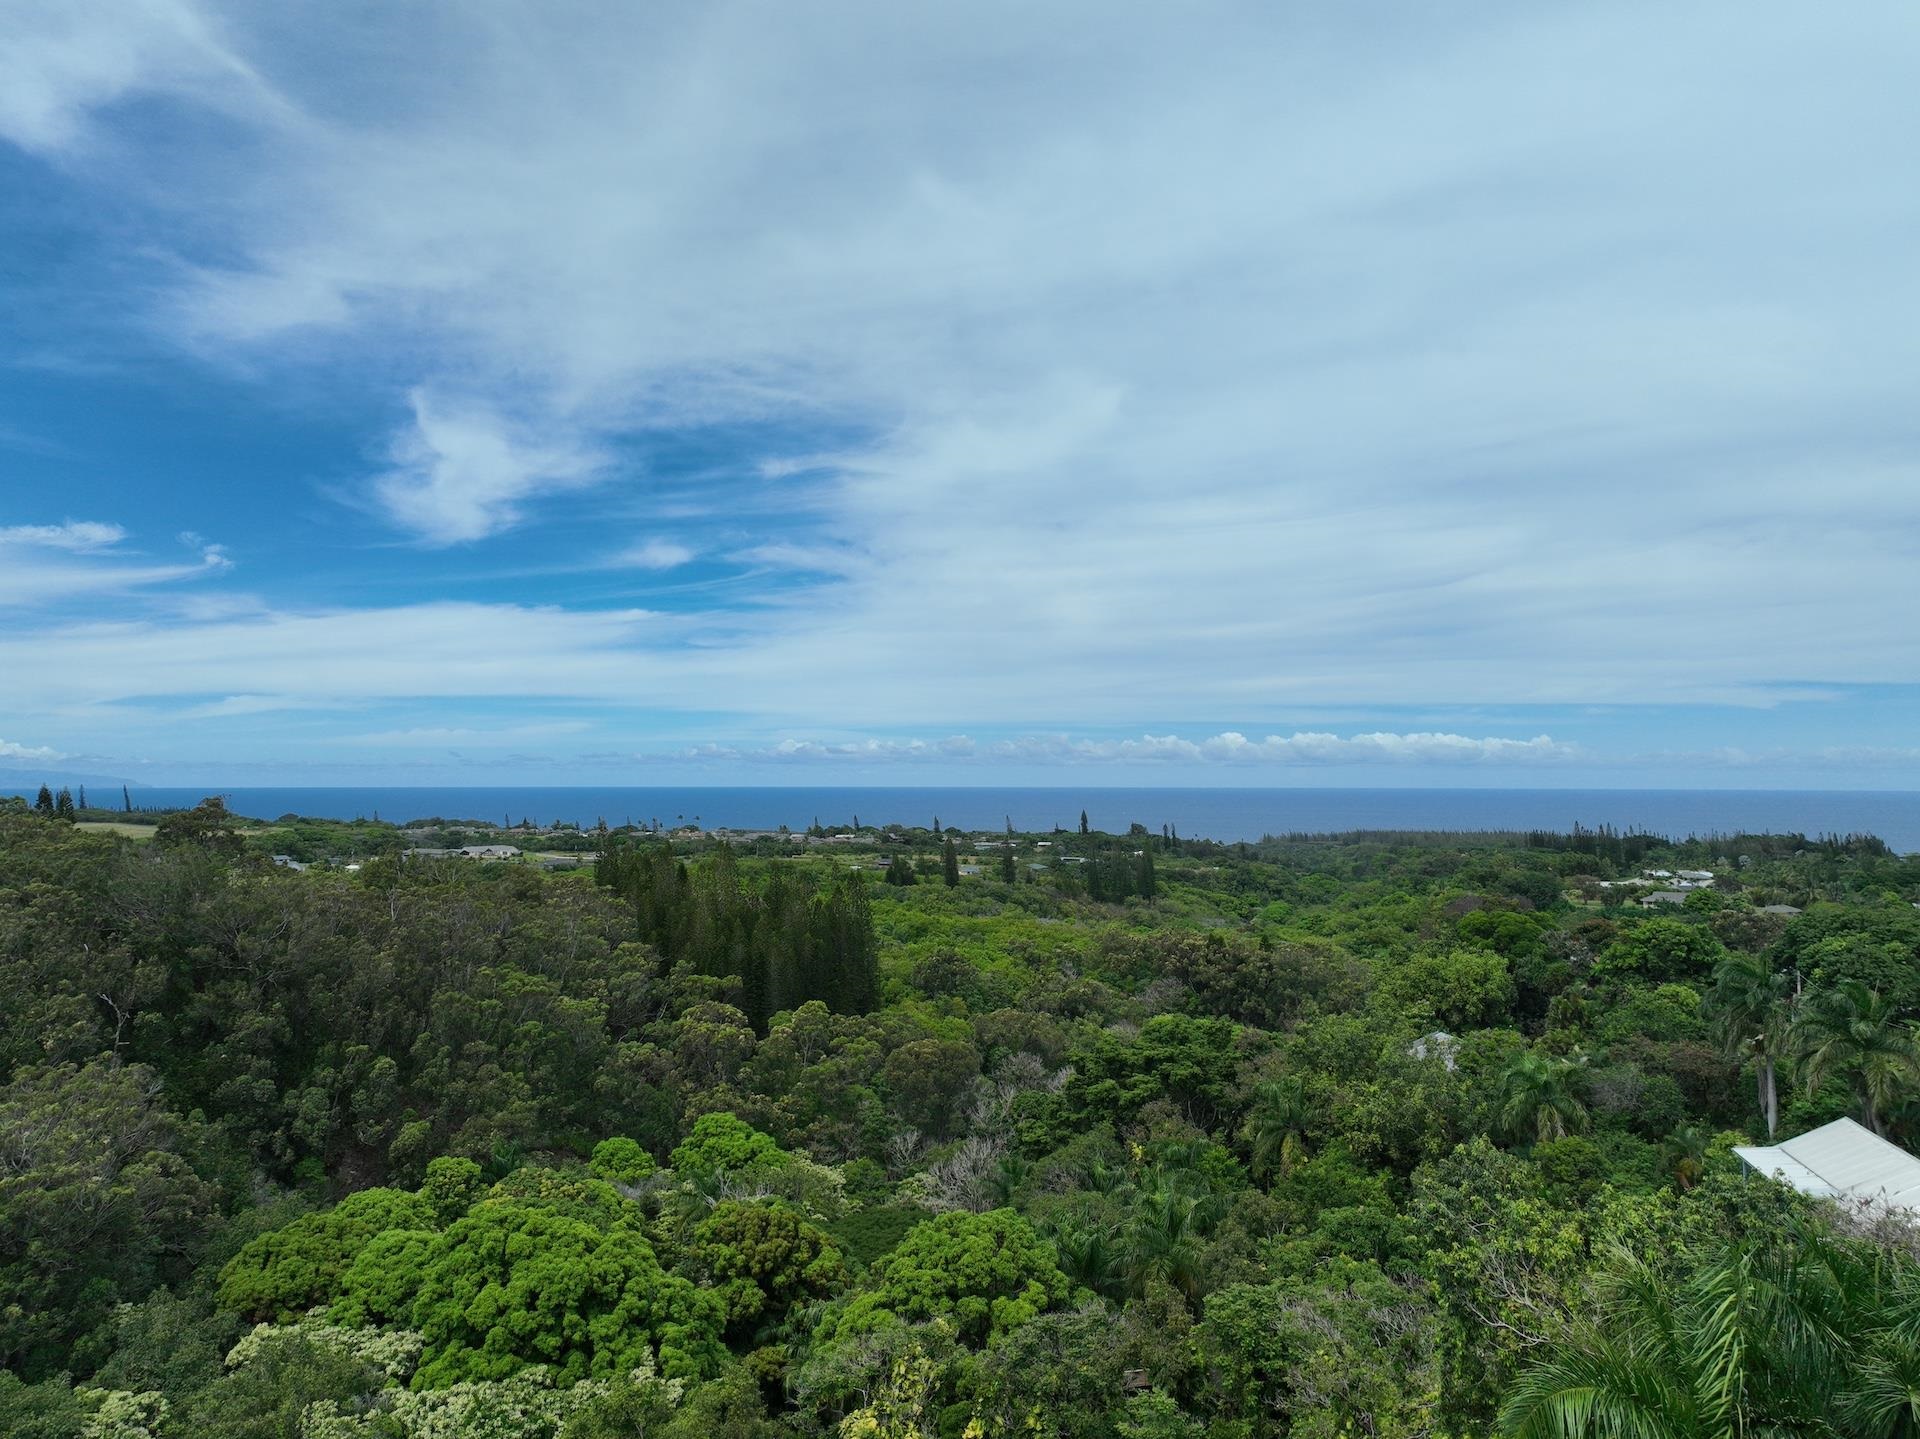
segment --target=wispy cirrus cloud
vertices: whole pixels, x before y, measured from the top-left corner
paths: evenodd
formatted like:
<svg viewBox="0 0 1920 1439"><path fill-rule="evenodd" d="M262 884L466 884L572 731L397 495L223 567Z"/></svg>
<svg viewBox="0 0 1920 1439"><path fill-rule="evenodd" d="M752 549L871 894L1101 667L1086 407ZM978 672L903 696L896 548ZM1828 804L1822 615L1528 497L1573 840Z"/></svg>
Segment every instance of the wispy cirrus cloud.
<svg viewBox="0 0 1920 1439"><path fill-rule="evenodd" d="M412 421L392 442L392 466L377 479L374 492L389 517L430 545L448 545L481 539L518 523L524 503L535 497L591 484L605 472L607 459L592 446L564 433L535 433L481 404L445 401L417 388L410 397Z"/></svg>
<svg viewBox="0 0 1920 1439"><path fill-rule="evenodd" d="M1318 731L1252 738L1230 730L1197 741L1172 734L1115 740L1093 740L1051 736L999 742L990 750L996 757L1022 760L1055 759L1067 762L1267 765L1438 764L1442 765L1553 764L1587 758L1581 747L1542 734L1531 738L1475 737L1443 732L1372 732L1343 736Z"/></svg>
<svg viewBox="0 0 1920 1439"><path fill-rule="evenodd" d="M532 739L578 734L593 727L587 722L578 720L552 720L488 728L459 726L421 727L336 736L330 742L350 745L397 749L467 747L496 747L503 744L516 744Z"/></svg>
<svg viewBox="0 0 1920 1439"><path fill-rule="evenodd" d="M178 542L197 557L190 562L163 563L124 546L129 534L120 524L70 520L55 524L31 524L0 527L0 606L25 608L51 605L78 598L113 595L220 574L233 566L223 547L194 534L179 535Z"/></svg>
<svg viewBox="0 0 1920 1439"><path fill-rule="evenodd" d="M99 522L70 520L59 524L23 525L0 527L0 547L31 547L52 549L72 553L92 553L110 548L126 538L126 531L119 525Z"/></svg>
<svg viewBox="0 0 1920 1439"><path fill-rule="evenodd" d="M672 569L689 564L696 556L696 551L688 545L676 541L656 537L639 542L618 553L611 562L614 566L656 571Z"/></svg>
<svg viewBox="0 0 1920 1439"><path fill-rule="evenodd" d="M172 93L192 95L197 102L255 118L286 115L285 102L230 45L205 7L183 0L144 0L113 6L111 12L46 0L25 0L9 9L7 54L0 91L0 135L29 150L61 153L85 144L93 137L92 117L99 108L136 96Z"/></svg>
<svg viewBox="0 0 1920 1439"><path fill-rule="evenodd" d="M682 12L429 4L343 18L205 0L27 6L0 51L0 129L100 203L117 264L127 208L151 223L129 314L197 358L295 396L368 394L355 442L405 411L391 448L348 483L374 520L335 553L408 534L422 546L412 598L369 600L372 564L281 584L253 615L90 613L0 641L77 706L130 694L252 695L278 713L331 696L411 703L424 730L462 728L475 696L526 694L712 717L735 733L836 734L850 724L1024 733L982 764L1561 764L1535 728L1493 742L1467 713L1394 729L1419 707L1778 705L1920 682L1920 637L1909 623L1920 506L1904 377L1920 368L1920 296L1909 254L1920 193L1897 185L1920 22L1910 5L1867 0L1840 30L1801 6L1608 0L1546 8L1128 11L1081 4L975 13L835 3L807 12L738 0ZM435 550L524 542L564 510L604 555L643 523L675 526L625 555L627 568L734 570L673 619L632 619L605 565L503 599ZM220 554L169 568L78 533L8 549L0 603L79 599L214 572ZM702 484L710 472L753 474L789 501L777 514ZM653 506L657 453L682 455L676 507ZM1318 734L1312 715L1372 707L1358 733ZM1047 740L1099 717L1136 738Z"/></svg>
<svg viewBox="0 0 1920 1439"><path fill-rule="evenodd" d="M1543 735L1527 739L1466 736L1441 732L1336 734L1306 732L1255 739L1230 731L1197 740L1175 735L1150 735L1120 739L1076 737L1064 734L1010 738L982 744L963 734L936 740L880 738L829 741L790 739L760 746L702 744L675 751L631 756L640 761L783 764L1004 762L1124 766L1192 765L1279 766L1549 764L1587 759L1582 747Z"/></svg>

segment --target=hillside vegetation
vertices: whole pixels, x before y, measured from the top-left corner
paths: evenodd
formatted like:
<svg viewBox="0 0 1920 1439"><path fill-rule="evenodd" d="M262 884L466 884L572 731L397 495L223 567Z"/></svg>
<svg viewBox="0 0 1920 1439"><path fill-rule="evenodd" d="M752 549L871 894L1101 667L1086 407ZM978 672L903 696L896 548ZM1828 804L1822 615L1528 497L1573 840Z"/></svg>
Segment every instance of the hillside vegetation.
<svg viewBox="0 0 1920 1439"><path fill-rule="evenodd" d="M0 817L0 1433L29 1439L728 1436L1324 1436L1907 1435L1920 1432L1920 1245L1908 1227L1810 1202L1737 1172L1730 1146L1849 1115L1903 1143L1920 1139L1920 864L1867 839L1741 836L1676 844L1651 836L1328 836L1226 846L1151 833L978 836L900 828L818 845L589 831L583 868L410 856L393 826L237 822L217 806L156 818L145 841L9 805ZM1614 883L1653 868L1713 870L1715 879L1656 912Z"/></svg>

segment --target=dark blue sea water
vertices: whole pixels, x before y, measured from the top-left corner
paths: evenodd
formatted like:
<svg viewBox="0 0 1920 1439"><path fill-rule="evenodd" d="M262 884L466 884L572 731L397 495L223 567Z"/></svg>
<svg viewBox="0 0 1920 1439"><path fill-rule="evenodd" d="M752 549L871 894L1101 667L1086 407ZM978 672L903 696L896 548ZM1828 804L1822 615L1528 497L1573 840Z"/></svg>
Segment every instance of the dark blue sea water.
<svg viewBox="0 0 1920 1439"><path fill-rule="evenodd" d="M1183 837L1249 841L1267 834L1375 829L1480 831L1528 829L1569 830L1575 823L1643 829L1673 837L1735 832L1874 833L1902 852L1920 851L1920 792L1444 789L1012 788L240 788L224 791L230 808L243 815L272 818L288 813L338 818L374 817L397 822L433 817L497 821L650 822L748 828L848 823L930 825L936 816L945 824L989 831L1011 822L1023 831L1076 826L1083 807L1095 828L1117 832L1138 821L1154 830L1171 823ZM195 804L207 790L144 787L134 794L139 806Z"/></svg>

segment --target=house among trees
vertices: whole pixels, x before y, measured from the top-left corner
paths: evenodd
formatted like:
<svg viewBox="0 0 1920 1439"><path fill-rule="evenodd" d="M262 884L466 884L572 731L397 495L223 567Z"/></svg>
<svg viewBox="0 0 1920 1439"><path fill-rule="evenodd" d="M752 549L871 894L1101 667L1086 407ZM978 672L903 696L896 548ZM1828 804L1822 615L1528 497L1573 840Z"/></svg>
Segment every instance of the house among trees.
<svg viewBox="0 0 1920 1439"><path fill-rule="evenodd" d="M451 848L414 847L404 851L405 857L423 859L445 859L458 858L484 860L499 860L517 858L523 853L517 846L494 844L482 844Z"/></svg>
<svg viewBox="0 0 1920 1439"><path fill-rule="evenodd" d="M1750 1171L1777 1179L1803 1194L1876 1209L1920 1212L1920 1159L1851 1119L1842 1118L1774 1146L1736 1146L1733 1152Z"/></svg>

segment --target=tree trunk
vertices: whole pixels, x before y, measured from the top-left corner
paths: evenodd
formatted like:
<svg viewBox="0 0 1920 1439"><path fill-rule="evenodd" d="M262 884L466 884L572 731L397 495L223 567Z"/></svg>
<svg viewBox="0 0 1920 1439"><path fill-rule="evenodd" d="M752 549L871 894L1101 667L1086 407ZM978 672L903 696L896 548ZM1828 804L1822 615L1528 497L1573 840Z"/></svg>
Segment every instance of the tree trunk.
<svg viewBox="0 0 1920 1439"><path fill-rule="evenodd" d="M1760 1074L1761 1101L1769 1142L1775 1137L1778 1119L1778 1105L1775 1064L1771 1058L1766 1058L1761 1061Z"/></svg>

